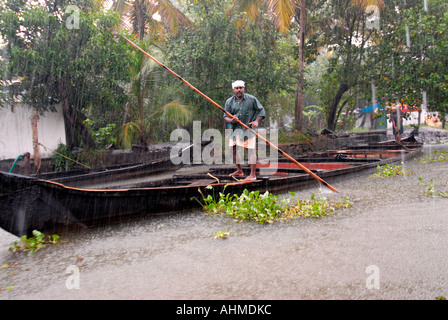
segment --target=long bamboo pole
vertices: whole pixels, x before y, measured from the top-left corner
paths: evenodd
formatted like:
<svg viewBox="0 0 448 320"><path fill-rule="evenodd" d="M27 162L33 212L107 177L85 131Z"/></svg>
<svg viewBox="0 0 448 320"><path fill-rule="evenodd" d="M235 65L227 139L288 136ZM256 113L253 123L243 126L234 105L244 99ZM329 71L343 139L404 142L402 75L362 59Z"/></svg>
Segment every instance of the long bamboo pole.
<svg viewBox="0 0 448 320"><path fill-rule="evenodd" d="M285 157L309 174L328 188L334 192L339 193L336 189L322 179L307 168L298 162L293 158L277 146L273 144L269 141L260 135L238 119L238 123L255 134L258 138L262 140L279 152ZM228 112L218 104L184 79L179 75L142 49L127 38L123 36L129 43L161 66L180 80L211 103L230 117L233 118L234 116Z"/></svg>

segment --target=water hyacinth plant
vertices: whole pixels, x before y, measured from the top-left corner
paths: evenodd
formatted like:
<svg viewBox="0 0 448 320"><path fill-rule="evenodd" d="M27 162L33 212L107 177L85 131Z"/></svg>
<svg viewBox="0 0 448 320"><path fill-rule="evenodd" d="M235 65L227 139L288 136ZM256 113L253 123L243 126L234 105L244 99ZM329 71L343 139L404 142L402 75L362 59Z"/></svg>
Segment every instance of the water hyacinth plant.
<svg viewBox="0 0 448 320"><path fill-rule="evenodd" d="M448 160L448 151L444 152L441 152L437 150L434 150L433 153L434 157L430 156L422 157L417 160L419 161L417 162L422 163L443 162Z"/></svg>
<svg viewBox="0 0 448 320"><path fill-rule="evenodd" d="M216 231L214 238L217 239L226 239L231 233L224 230L220 231Z"/></svg>
<svg viewBox="0 0 448 320"><path fill-rule="evenodd" d="M239 221L250 220L263 224L282 220L291 219L295 217L320 217L336 213L337 208L349 208L352 204L346 197L344 202L331 203L327 198L316 199L315 195L312 195L310 200L297 200L295 204L290 204L290 199L283 199L279 201L279 195L274 195L268 192L262 193L255 191L250 192L246 189L239 195L220 192L217 198L215 197L213 188L209 185L206 189L213 190L213 194L205 196L199 188L202 198L202 202L199 201L206 212L210 214L222 214L233 218ZM290 196L294 197L296 193L290 192Z"/></svg>
<svg viewBox="0 0 448 320"><path fill-rule="evenodd" d="M19 245L16 240L14 243L14 246L10 248L10 251L15 252L28 251L35 252L43 248L48 244L55 244L60 242L60 236L56 235L48 236L37 230L32 231L33 236L29 238L25 235L20 238L21 242Z"/></svg>
<svg viewBox="0 0 448 320"><path fill-rule="evenodd" d="M372 177L386 177L399 176L410 175L411 173L403 168L403 165L397 165L387 164L382 166L378 165L377 168L377 172L373 175L369 176Z"/></svg>
<svg viewBox="0 0 448 320"><path fill-rule="evenodd" d="M435 179L431 179L428 181L424 181L424 179L420 177L417 179L419 180L418 184L424 186L425 188L422 195L429 198L437 197L448 198L448 191L440 191L436 190L436 187L440 187L440 185L447 184L448 184L448 180L444 183L439 182L434 180Z"/></svg>

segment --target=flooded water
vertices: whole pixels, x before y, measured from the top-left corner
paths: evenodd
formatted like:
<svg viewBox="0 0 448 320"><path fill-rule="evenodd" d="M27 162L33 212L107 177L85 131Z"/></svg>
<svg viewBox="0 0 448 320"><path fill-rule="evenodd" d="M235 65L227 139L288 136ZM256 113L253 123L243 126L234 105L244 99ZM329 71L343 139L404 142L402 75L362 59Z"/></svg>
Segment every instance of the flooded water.
<svg viewBox="0 0 448 320"><path fill-rule="evenodd" d="M355 205L336 214L318 219L303 218L288 222L261 226L251 222L236 223L229 218L193 212L145 219L97 229L63 235L63 243L47 247L35 253L14 254L8 250L18 238L0 230L0 299L261 299L430 299L448 295L448 258L446 246L448 238L448 198L422 196L432 186L441 191L448 191L448 162L420 163L412 159L403 166L413 173L408 176L385 178L368 177L374 172L364 172L356 176L344 177L330 183L341 192L337 195L317 186L296 193L296 197L307 199L313 194L340 201L347 196ZM448 145L425 146L425 154L430 155L434 150L448 151ZM227 239L214 239L215 232L224 230L231 233ZM417 178L422 178L426 188Z"/></svg>

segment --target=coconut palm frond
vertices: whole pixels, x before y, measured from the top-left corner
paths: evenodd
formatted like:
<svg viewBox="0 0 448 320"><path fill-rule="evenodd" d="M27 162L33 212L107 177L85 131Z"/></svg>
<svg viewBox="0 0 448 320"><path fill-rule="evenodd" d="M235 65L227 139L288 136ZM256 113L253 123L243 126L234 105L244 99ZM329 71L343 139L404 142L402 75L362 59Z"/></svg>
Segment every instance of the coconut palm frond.
<svg viewBox="0 0 448 320"><path fill-rule="evenodd" d="M385 4L383 0L352 0L352 3L357 7L359 7L363 9L364 10L368 9L370 6L370 9L374 10L375 6L376 7L380 9L384 9L385 8Z"/></svg>
<svg viewBox="0 0 448 320"><path fill-rule="evenodd" d="M113 0L113 4L112 5L110 8L110 9L115 11L119 13L120 15L124 13L127 13L129 9L131 6L131 1L127 0ZM108 1L112 1L112 0L110 0Z"/></svg>
<svg viewBox="0 0 448 320"><path fill-rule="evenodd" d="M254 0L241 0L240 2L241 9L243 9L247 14L249 18L254 20L258 17L259 13L259 8L263 5L262 1L258 0L252 1Z"/></svg>
<svg viewBox="0 0 448 320"><path fill-rule="evenodd" d="M146 90L150 89L149 88L154 86L157 82L157 74L160 73L161 69L151 60L147 59L143 65L142 65L141 69L137 74L135 80L139 82L140 83L140 87Z"/></svg>
<svg viewBox="0 0 448 320"><path fill-rule="evenodd" d="M131 121L121 126L118 133L118 137L117 141L118 145L124 148L129 148L136 139L140 130L140 128L139 124L133 121Z"/></svg>
<svg viewBox="0 0 448 320"><path fill-rule="evenodd" d="M100 2L103 9L109 9L109 10L117 12L120 16L121 24L121 28L127 30L131 30L132 28L132 24L130 19L132 7L133 6L132 1L133 0L98 0L96 1Z"/></svg>
<svg viewBox="0 0 448 320"><path fill-rule="evenodd" d="M187 26L191 24L191 20L174 5L171 1L167 0L160 0L156 1L150 0L144 0L146 8L146 13L148 17L154 17L154 15L160 16L160 22L173 33L176 34L179 26Z"/></svg>
<svg viewBox="0 0 448 320"><path fill-rule="evenodd" d="M177 102L171 102L159 108L155 113L161 113L161 120L168 121L173 123L185 125L190 121L191 117L191 113L188 107Z"/></svg>
<svg viewBox="0 0 448 320"><path fill-rule="evenodd" d="M282 32L288 32L292 21L292 17L294 16L295 12L296 0L268 0L267 5L269 11L273 13L275 26Z"/></svg>

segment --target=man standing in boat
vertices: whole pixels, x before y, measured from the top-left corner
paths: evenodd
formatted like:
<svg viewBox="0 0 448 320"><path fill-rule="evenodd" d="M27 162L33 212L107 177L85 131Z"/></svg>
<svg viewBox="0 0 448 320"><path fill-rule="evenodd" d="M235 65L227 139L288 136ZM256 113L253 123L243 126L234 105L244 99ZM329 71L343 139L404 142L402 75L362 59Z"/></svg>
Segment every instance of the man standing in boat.
<svg viewBox="0 0 448 320"><path fill-rule="evenodd" d="M232 83L232 87L234 95L225 102L225 110L229 113L233 115L233 118L226 114L225 113L224 119L226 123L231 125L232 132L230 136L229 145L233 154L233 160L236 164L237 170L229 175L232 177L240 177L244 176L242 169L241 163L237 158L237 147L241 147L248 150L248 158L251 170L250 175L246 177L248 181L256 179L256 164L257 160L256 151L256 137L253 133L242 126L238 121L240 121L254 130L258 128L261 121L265 116L265 110L257 98L244 92L245 90L245 85L244 81L238 80Z"/></svg>

